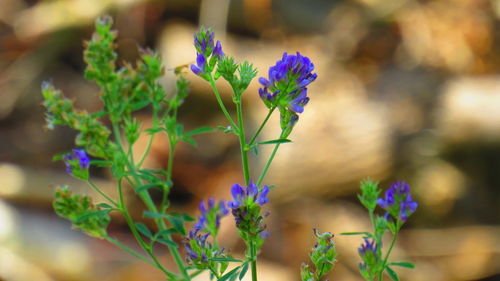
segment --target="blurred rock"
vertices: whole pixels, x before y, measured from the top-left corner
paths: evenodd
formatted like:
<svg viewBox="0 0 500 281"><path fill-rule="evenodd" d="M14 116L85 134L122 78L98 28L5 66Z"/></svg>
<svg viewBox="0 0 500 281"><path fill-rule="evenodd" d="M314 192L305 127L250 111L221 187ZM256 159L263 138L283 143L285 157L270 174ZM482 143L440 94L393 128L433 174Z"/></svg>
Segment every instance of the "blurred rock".
<svg viewBox="0 0 500 281"><path fill-rule="evenodd" d="M484 76L482 77L463 77L452 80L445 87L440 103L440 107L436 116L436 125L440 136L445 142L452 143L477 142L481 143L500 142L500 112L497 107L500 103L500 81L498 76Z"/></svg>

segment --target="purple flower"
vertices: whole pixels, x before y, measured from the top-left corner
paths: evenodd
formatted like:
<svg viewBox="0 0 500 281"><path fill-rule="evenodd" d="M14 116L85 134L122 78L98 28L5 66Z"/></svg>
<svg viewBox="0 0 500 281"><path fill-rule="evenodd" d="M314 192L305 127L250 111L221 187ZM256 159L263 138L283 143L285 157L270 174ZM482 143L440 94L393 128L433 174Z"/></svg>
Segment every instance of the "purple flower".
<svg viewBox="0 0 500 281"><path fill-rule="evenodd" d="M85 151L81 149L73 149L72 152L76 159L78 159L79 163L81 168L85 169L89 168L90 164L90 160Z"/></svg>
<svg viewBox="0 0 500 281"><path fill-rule="evenodd" d="M262 206L270 201L267 197L269 190L269 186L264 186L260 191L256 184L250 182L248 186L244 187L238 184L234 184L231 188L231 193L234 200L227 203L227 206L232 209L231 212L235 219L236 225L240 231L240 236L245 239L249 237L255 237L259 239L263 239L269 235L268 233L264 233L266 227L263 222L265 218L269 215L268 213L262 214Z"/></svg>
<svg viewBox="0 0 500 281"><path fill-rule="evenodd" d="M415 212L419 204L413 200L410 193L410 187L407 183L399 181L395 181L386 192L384 198L378 198L377 201L378 205L387 211L391 215L397 219L405 222L410 215Z"/></svg>
<svg viewBox="0 0 500 281"><path fill-rule="evenodd" d="M225 201L220 201L217 206L214 198L209 198L206 203L202 200L199 204L199 209L201 213L200 217L196 223L193 227L192 232L195 233L199 231L206 231L216 236L220 225L220 221L222 217L228 214L229 212L225 205ZM190 236L192 236L191 233L190 231Z"/></svg>
<svg viewBox="0 0 500 281"><path fill-rule="evenodd" d="M256 203L261 206L268 202L267 194L269 193L269 186L264 186L259 192L257 185L251 182L246 189L238 184L234 184L231 189L231 193L234 200L227 203L228 207L233 209L248 204Z"/></svg>
<svg viewBox="0 0 500 281"><path fill-rule="evenodd" d="M90 166L90 159L84 150L74 148L76 149L72 149L72 152L64 155L63 159L65 163L67 173L74 176L78 178L84 179L88 178L88 170Z"/></svg>
<svg viewBox="0 0 500 281"><path fill-rule="evenodd" d="M201 28L199 32L194 35L194 45L198 53L200 53L208 56L209 55L211 54L214 47L214 32L209 29L203 28Z"/></svg>
<svg viewBox="0 0 500 281"><path fill-rule="evenodd" d="M363 243L359 249L358 247L358 252L363 262L359 264L359 268L362 276L368 280L373 280L377 273L377 269L381 259L380 254L379 247L373 239L364 238L364 245Z"/></svg>
<svg viewBox="0 0 500 281"><path fill-rule="evenodd" d="M220 60L224 55L224 51L223 53L221 43L218 39L217 42L212 54L215 56L217 56Z"/></svg>
<svg viewBox="0 0 500 281"><path fill-rule="evenodd" d="M362 257L366 256L370 251L369 255L370 254L376 255L378 247L378 246L372 238L370 242L370 239L364 238L364 245L363 243L359 249L358 247L358 252L361 257Z"/></svg>
<svg viewBox="0 0 500 281"><path fill-rule="evenodd" d="M198 54L196 59L197 65L191 64L191 69L196 75L200 75L206 73L206 69L207 65L206 63L206 59L202 54Z"/></svg>
<svg viewBox="0 0 500 281"><path fill-rule="evenodd" d="M314 66L308 57L302 56L298 51L296 55L289 55L284 52L282 59L276 62L276 64L269 69L267 79L263 77L258 79L263 88L259 89L259 95L264 102L269 108L278 107L285 107L289 110L298 113L302 113L306 104L310 100L307 96L307 86L317 78L317 73L312 73Z"/></svg>
<svg viewBox="0 0 500 281"><path fill-rule="evenodd" d="M221 43L219 40L214 46L214 32L209 29L201 28L199 32L194 35L194 45L197 52L196 65L191 64L191 69L196 75L203 76L207 73L211 73L213 70L216 62L224 57L224 52L223 52Z"/></svg>

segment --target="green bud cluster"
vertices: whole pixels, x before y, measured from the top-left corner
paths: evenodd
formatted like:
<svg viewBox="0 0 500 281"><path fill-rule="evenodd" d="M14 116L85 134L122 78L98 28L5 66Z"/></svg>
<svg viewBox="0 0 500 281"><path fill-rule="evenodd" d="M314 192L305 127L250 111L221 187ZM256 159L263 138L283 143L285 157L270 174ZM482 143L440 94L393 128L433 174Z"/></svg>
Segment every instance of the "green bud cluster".
<svg viewBox="0 0 500 281"><path fill-rule="evenodd" d="M314 234L317 238L317 242L313 248L310 254L310 260L314 265L315 269L313 272L309 267L309 265L304 263L301 268L301 281L320 281L329 271L333 269L337 254L334 241L332 241L334 235L329 232L321 233L314 228Z"/></svg>
<svg viewBox="0 0 500 281"><path fill-rule="evenodd" d="M101 209L101 208L94 205L88 196L79 195L75 195L65 186L64 186L55 191L55 200L53 203L54 210L58 215L71 221L74 227L80 229L92 237L103 238L107 236L106 229L110 221L109 213L110 209L106 208Z"/></svg>

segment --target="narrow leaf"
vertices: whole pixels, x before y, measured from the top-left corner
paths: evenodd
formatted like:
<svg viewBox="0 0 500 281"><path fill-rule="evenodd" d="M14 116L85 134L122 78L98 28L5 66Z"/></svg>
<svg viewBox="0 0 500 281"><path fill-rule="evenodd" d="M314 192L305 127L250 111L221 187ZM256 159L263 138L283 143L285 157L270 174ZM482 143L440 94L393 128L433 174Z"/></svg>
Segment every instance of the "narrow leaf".
<svg viewBox="0 0 500 281"><path fill-rule="evenodd" d="M175 242L168 240L167 240L163 238L157 238L156 241L167 246L173 247L177 247L177 244Z"/></svg>
<svg viewBox="0 0 500 281"><path fill-rule="evenodd" d="M97 207L105 209L114 209L114 207L106 203L100 203L96 205Z"/></svg>
<svg viewBox="0 0 500 281"><path fill-rule="evenodd" d="M146 211L144 211L143 216L146 218L158 219L161 218L168 218L168 215L156 212Z"/></svg>
<svg viewBox="0 0 500 281"><path fill-rule="evenodd" d="M140 233L149 238L153 237L151 232L148 228L147 226L142 223L135 223L135 226Z"/></svg>
<svg viewBox="0 0 500 281"><path fill-rule="evenodd" d="M415 265L409 262L392 262L388 265L398 266L408 268L414 269L415 267Z"/></svg>
<svg viewBox="0 0 500 281"><path fill-rule="evenodd" d="M258 144L260 145L273 144L284 143L288 143L292 141L288 139L277 139L275 140L271 140L263 142L259 142Z"/></svg>
<svg viewBox="0 0 500 281"><path fill-rule="evenodd" d="M141 193L149 189L155 187L157 187L161 184L157 183L148 183L150 184L143 185L135 189L136 191L136 193Z"/></svg>
<svg viewBox="0 0 500 281"><path fill-rule="evenodd" d="M184 223L182 219L171 215L169 215L168 218L174 229L178 231L181 235L185 236L186 234L184 227Z"/></svg>
<svg viewBox="0 0 500 281"><path fill-rule="evenodd" d="M229 257L217 258L217 257L215 258L209 258L209 260L214 261L218 261L235 262L242 262L242 260L236 259Z"/></svg>
<svg viewBox="0 0 500 281"><path fill-rule="evenodd" d="M339 234L344 236L357 235L364 235L368 237L373 237L373 235L371 233L367 232L344 232Z"/></svg>
<svg viewBox="0 0 500 281"><path fill-rule="evenodd" d="M216 129L207 126L203 126L190 131L184 133L184 135L191 136L199 134L214 132Z"/></svg>
<svg viewBox="0 0 500 281"><path fill-rule="evenodd" d="M248 270L249 264L248 262L247 262L243 264L242 269L239 275L239 280L242 280L246 274Z"/></svg>
<svg viewBox="0 0 500 281"><path fill-rule="evenodd" d="M233 275L237 274L239 269L240 269L240 266L237 267L230 271L226 274L222 276L222 277L217 280L219 281L223 281L227 280L233 276Z"/></svg>
<svg viewBox="0 0 500 281"><path fill-rule="evenodd" d="M391 279L395 281L399 281L400 280L397 274L393 269L388 266L387 265L385 269L388 274L391 278Z"/></svg>

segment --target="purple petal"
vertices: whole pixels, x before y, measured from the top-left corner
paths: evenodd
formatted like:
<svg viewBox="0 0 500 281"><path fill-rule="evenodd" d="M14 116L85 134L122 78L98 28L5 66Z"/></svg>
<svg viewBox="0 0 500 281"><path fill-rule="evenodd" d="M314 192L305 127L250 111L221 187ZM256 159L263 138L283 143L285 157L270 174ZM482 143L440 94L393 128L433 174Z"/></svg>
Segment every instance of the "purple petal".
<svg viewBox="0 0 500 281"><path fill-rule="evenodd" d="M259 79L259 83L263 85L264 87L268 87L270 86L270 82L265 78L264 77L260 77Z"/></svg>
<svg viewBox="0 0 500 281"><path fill-rule="evenodd" d="M231 189L231 191L233 198L237 201L242 197L244 193L244 188L237 184L234 184ZM229 202L228 203L229 205Z"/></svg>
<svg viewBox="0 0 500 281"><path fill-rule="evenodd" d="M193 64L192 63L190 67L192 71L192 72L197 75L198 75L202 72L200 68L199 68Z"/></svg>

